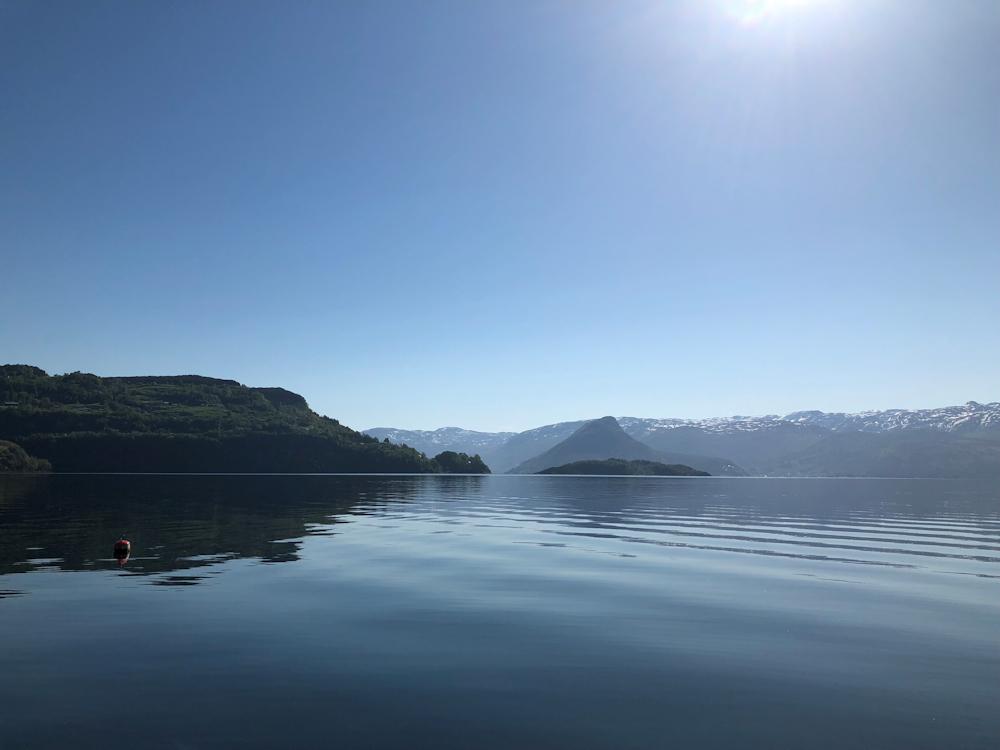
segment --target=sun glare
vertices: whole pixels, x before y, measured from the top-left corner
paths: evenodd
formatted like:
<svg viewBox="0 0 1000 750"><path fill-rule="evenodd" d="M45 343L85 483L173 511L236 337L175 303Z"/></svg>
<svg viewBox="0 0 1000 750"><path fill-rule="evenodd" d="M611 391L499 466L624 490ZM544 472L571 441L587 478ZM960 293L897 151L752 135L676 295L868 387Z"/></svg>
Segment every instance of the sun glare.
<svg viewBox="0 0 1000 750"><path fill-rule="evenodd" d="M811 5L815 5L820 0L722 0L722 4L727 14L741 23L752 24L762 22L786 12L802 8Z"/></svg>

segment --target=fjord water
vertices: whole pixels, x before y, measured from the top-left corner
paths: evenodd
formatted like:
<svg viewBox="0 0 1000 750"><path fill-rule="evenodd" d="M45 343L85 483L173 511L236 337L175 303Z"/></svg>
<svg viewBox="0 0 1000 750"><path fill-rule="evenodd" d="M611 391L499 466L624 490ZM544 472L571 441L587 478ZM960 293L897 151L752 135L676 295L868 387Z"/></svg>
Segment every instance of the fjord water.
<svg viewBox="0 0 1000 750"><path fill-rule="evenodd" d="M966 481L414 476L67 476L0 478L0 747L271 748L307 743L320 747L411 748L573 748L751 747L996 748L1000 742L1000 486ZM111 557L111 545L121 532L132 538L134 554L123 568Z"/></svg>

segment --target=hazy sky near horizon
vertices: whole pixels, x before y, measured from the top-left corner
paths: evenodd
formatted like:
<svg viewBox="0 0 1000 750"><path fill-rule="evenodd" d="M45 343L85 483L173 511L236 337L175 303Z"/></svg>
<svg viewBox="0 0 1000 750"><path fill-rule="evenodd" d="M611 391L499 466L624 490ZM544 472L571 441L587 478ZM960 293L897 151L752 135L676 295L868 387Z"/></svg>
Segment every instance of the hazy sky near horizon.
<svg viewBox="0 0 1000 750"><path fill-rule="evenodd" d="M925 406L1000 399L1000 3L989 0L785 0L398 2L4 2L0 11L0 360L107 375L196 373L295 389L318 410L355 427L516 429L605 414L684 417Z"/></svg>

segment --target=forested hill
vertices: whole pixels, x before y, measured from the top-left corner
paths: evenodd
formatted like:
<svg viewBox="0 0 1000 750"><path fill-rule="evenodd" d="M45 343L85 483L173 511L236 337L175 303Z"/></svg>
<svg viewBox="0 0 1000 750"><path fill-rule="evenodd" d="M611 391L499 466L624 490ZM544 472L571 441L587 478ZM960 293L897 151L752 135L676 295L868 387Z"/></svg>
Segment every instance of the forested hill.
<svg viewBox="0 0 1000 750"><path fill-rule="evenodd" d="M278 472L427 472L439 470L435 463L414 449L379 441L313 412L301 396L280 388L251 388L234 381L192 375L180 376L100 377L82 372L51 376L39 368L26 365L0 365L0 439L16 442L33 456L50 461L55 471Z"/></svg>
<svg viewBox="0 0 1000 750"><path fill-rule="evenodd" d="M627 460L614 458L601 460L584 460L542 470L537 474L590 475L613 476L712 476L707 472L701 471L682 464L665 464L660 462L645 460Z"/></svg>

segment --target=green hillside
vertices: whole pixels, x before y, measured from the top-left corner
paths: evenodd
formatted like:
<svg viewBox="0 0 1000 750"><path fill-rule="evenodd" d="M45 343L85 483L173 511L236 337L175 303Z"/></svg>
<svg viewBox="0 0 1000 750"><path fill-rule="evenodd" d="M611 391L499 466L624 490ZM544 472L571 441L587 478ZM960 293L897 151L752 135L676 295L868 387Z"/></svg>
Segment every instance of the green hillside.
<svg viewBox="0 0 1000 750"><path fill-rule="evenodd" d="M50 461L55 471L278 472L435 472L439 467L424 455L408 447L381 442L313 412L301 396L280 388L250 388L237 382L192 375L180 376L100 377L82 372L51 376L39 368L26 365L0 365L0 439L13 441L33 456Z"/></svg>

